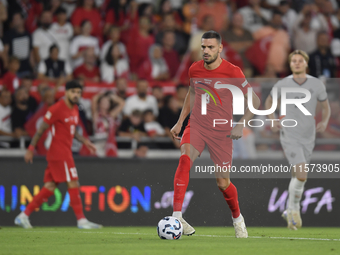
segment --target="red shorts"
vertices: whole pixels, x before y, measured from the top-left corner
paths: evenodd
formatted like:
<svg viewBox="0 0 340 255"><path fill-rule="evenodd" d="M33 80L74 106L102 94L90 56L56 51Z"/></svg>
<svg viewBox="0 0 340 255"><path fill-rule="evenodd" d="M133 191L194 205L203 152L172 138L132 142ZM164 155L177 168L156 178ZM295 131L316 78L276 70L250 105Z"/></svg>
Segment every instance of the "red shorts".
<svg viewBox="0 0 340 255"><path fill-rule="evenodd" d="M228 134L224 132L207 132L207 130L204 132L200 131L199 128L194 128L190 128L190 124L188 124L183 133L180 145L187 143L191 144L194 148L198 150L200 154L201 154L207 144L210 155L210 157L214 163L222 167L227 166L225 167L231 166L232 162L233 142L231 138L225 136Z"/></svg>
<svg viewBox="0 0 340 255"><path fill-rule="evenodd" d="M49 182L54 182L58 184L58 183L74 181L74 180L78 180L78 176L74 161L73 159L69 159L69 160L62 161L60 160L56 160L48 161L48 165L45 171L44 179L44 183Z"/></svg>

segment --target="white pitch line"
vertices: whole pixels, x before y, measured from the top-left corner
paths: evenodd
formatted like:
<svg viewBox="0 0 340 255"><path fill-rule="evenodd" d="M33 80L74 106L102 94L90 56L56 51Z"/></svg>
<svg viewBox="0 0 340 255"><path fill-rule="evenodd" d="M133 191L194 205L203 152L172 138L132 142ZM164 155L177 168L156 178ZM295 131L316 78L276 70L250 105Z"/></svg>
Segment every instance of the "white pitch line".
<svg viewBox="0 0 340 255"><path fill-rule="evenodd" d="M294 237L284 237L264 236L248 236L248 238L263 239L284 239L303 240L324 241L340 241L340 239L334 239L318 238L314 238ZM90 231L80 231L82 230L75 232L77 233L94 234L92 233L100 234L104 234L125 235L149 235L151 234L145 233L136 233L116 232L110 232ZM194 236L203 237L211 237L230 238L235 238L235 236L217 235L199 235L195 234ZM70 232L68 231L49 231L37 230L29 231L30 232L38 232L53 233ZM11 229L11 232L23 232L19 230L12 231Z"/></svg>

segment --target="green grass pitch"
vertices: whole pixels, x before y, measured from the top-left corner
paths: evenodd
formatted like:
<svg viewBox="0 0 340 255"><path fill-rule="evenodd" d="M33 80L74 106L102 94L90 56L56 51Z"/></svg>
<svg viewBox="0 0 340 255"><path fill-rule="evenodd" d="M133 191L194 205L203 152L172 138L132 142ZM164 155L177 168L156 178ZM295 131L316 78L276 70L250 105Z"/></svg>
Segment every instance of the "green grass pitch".
<svg viewBox="0 0 340 255"><path fill-rule="evenodd" d="M291 231L285 228L248 227L249 239L235 239L233 227L197 227L195 236L184 236L179 240L162 240L158 237L156 227L107 227L97 230L82 230L75 227L37 227L29 230L13 227L1 227L0 232L0 255L21 254L32 254L36 255L43 254L177 254L239 254L262 254L282 254L286 255L295 254L319 254L323 255L330 254L340 254L340 228L313 228L305 227L297 231Z"/></svg>

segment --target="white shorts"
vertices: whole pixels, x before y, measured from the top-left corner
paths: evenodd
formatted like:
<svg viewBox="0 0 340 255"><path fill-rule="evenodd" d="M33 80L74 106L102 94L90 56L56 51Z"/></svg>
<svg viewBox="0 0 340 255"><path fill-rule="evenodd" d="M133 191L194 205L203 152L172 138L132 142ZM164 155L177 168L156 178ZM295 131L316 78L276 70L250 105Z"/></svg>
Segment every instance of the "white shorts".
<svg viewBox="0 0 340 255"><path fill-rule="evenodd" d="M286 157L290 165L296 165L300 163L309 163L311 159L312 153L315 145L314 141L310 143L306 144L300 143L298 141L292 142L287 143L289 142L283 141L281 138L281 144L283 148Z"/></svg>

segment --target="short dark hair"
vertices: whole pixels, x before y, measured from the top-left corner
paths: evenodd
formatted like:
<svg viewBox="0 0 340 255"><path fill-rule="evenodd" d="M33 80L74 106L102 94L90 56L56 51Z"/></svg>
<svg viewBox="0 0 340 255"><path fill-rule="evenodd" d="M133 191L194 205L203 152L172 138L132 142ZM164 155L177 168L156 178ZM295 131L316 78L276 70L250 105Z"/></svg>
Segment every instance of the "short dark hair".
<svg viewBox="0 0 340 255"><path fill-rule="evenodd" d="M66 9L62 7L58 7L54 14L57 15L62 14L66 14L67 13Z"/></svg>
<svg viewBox="0 0 340 255"><path fill-rule="evenodd" d="M72 81L68 81L65 85L65 90L67 90L77 88L83 89L82 85L77 81L75 80L70 80Z"/></svg>
<svg viewBox="0 0 340 255"><path fill-rule="evenodd" d="M319 36L324 35L330 36L329 35L329 33L327 31L323 30L319 31L317 34L317 38L319 38Z"/></svg>
<svg viewBox="0 0 340 255"><path fill-rule="evenodd" d="M281 12L278 10L274 10L272 14L272 16L277 15L283 16L282 12Z"/></svg>
<svg viewBox="0 0 340 255"><path fill-rule="evenodd" d="M120 27L115 25L111 25L113 26L110 26L107 34L109 35L109 33L110 35L113 30L117 30L121 31Z"/></svg>
<svg viewBox="0 0 340 255"><path fill-rule="evenodd" d="M18 57L14 56L10 56L8 62L9 64L13 62L17 62L20 63L20 59Z"/></svg>
<svg viewBox="0 0 340 255"><path fill-rule="evenodd" d="M189 87L183 84L178 84L176 87L176 91L177 91L183 88L187 89Z"/></svg>
<svg viewBox="0 0 340 255"><path fill-rule="evenodd" d="M174 98L172 95L166 95L164 98L164 104L167 108L168 107L170 100Z"/></svg>
<svg viewBox="0 0 340 255"><path fill-rule="evenodd" d="M34 75L31 73L27 74L26 74L20 79L29 80L34 80Z"/></svg>
<svg viewBox="0 0 340 255"><path fill-rule="evenodd" d="M149 84L148 80L143 78L139 78L136 83L136 88L140 83L144 82L148 83L149 86Z"/></svg>
<svg viewBox="0 0 340 255"><path fill-rule="evenodd" d="M80 25L81 28L83 28L86 23L89 22L91 23L92 26L92 24L90 20L86 19L82 20L82 21Z"/></svg>
<svg viewBox="0 0 340 255"><path fill-rule="evenodd" d="M54 44L50 46L49 50L49 54L51 54L54 48L57 48L59 51L59 47L55 44Z"/></svg>
<svg viewBox="0 0 340 255"><path fill-rule="evenodd" d="M11 23L13 20L15 15L20 15L20 16L23 20L24 18L23 14L19 11L17 11L13 13L10 19Z"/></svg>
<svg viewBox="0 0 340 255"><path fill-rule="evenodd" d="M132 111L131 116L138 117L142 117L143 114L140 110L136 109Z"/></svg>
<svg viewBox="0 0 340 255"><path fill-rule="evenodd" d="M162 87L160 85L156 85L152 87L152 91L156 89L158 89L162 90Z"/></svg>
<svg viewBox="0 0 340 255"><path fill-rule="evenodd" d="M202 35L202 39L216 39L218 42L220 44L222 40L221 41L221 36L218 32L211 30L207 32L206 32Z"/></svg>
<svg viewBox="0 0 340 255"><path fill-rule="evenodd" d="M154 115L153 110L151 109L146 109L143 113L144 116L150 113L153 115Z"/></svg>

